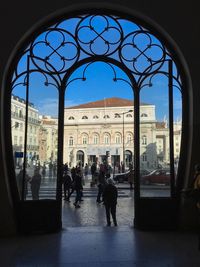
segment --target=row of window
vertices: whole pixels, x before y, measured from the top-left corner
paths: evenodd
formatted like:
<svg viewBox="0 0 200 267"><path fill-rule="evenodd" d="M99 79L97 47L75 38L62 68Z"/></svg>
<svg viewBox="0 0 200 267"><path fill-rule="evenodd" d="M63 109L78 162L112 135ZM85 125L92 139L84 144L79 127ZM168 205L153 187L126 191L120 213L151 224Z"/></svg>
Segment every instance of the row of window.
<svg viewBox="0 0 200 267"><path fill-rule="evenodd" d="M12 127L16 130L18 130L23 131L24 129L24 123L15 122L15 124L13 120L12 119ZM28 125L28 132L31 133L35 134L37 133L37 129L38 127L36 126Z"/></svg>
<svg viewBox="0 0 200 267"><path fill-rule="evenodd" d="M14 136L13 141L15 142L13 142L15 146L20 145L20 146L24 145L24 138L21 136ZM36 138L32 138L30 137L28 141L29 143L27 144L32 145L37 145L37 141Z"/></svg>
<svg viewBox="0 0 200 267"><path fill-rule="evenodd" d="M147 117L149 116L145 113L143 113L142 112L141 117ZM119 114L115 114L115 117L113 118L121 118L121 115ZM104 115L103 117L104 119L108 119L111 117L108 115ZM72 116L71 116L67 119L69 120L73 120L76 119ZM131 114L127 114L126 117L129 118L134 116ZM96 114L95 116L94 114L93 119L99 119L99 118ZM83 119L88 119L88 116L83 116L82 119L85 120Z"/></svg>
<svg viewBox="0 0 200 267"><path fill-rule="evenodd" d="M107 134L105 134L103 139L103 143L106 144L110 144L110 136ZM122 142L122 140L121 135L117 134L115 137L115 143L117 144L121 144ZM125 144L127 145L131 143L133 143L133 139L132 135L128 135L126 139L126 140ZM88 140L88 136L82 136L82 144L84 145L89 144ZM143 145L147 145L147 136L143 135L141 139L141 144ZM98 135L94 135L93 140L93 144L99 144L99 137ZM74 139L71 135L68 142L69 146L73 146L74 144Z"/></svg>
<svg viewBox="0 0 200 267"><path fill-rule="evenodd" d="M24 108L20 107L16 105L11 105L11 111L15 113L18 117L23 118L25 117L25 105ZM38 119L38 114L39 113L35 112L29 110L29 116L32 118Z"/></svg>

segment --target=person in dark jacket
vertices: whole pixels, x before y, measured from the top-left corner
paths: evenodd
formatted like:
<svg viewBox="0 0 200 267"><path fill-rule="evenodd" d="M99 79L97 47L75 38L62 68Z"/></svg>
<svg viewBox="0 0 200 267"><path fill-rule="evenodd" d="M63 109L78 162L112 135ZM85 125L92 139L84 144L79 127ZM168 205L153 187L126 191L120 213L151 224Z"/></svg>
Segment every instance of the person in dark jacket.
<svg viewBox="0 0 200 267"><path fill-rule="evenodd" d="M98 176L98 192L96 202L99 203L103 202L103 192L106 184L105 173L101 171L100 172ZM101 199L102 196L102 201Z"/></svg>
<svg viewBox="0 0 200 267"><path fill-rule="evenodd" d="M82 182L82 176L81 169L78 168L75 176L74 183L74 188L76 191L76 196L75 200L74 205L76 208L80 208L80 205L79 205L81 201L83 187Z"/></svg>
<svg viewBox="0 0 200 267"><path fill-rule="evenodd" d="M117 226L116 213L116 209L118 193L117 187L114 184L114 182L112 178L108 178L107 180L107 184L104 190L103 195L104 203L106 212L107 226L109 226L111 225L110 214L112 215L113 222L115 226Z"/></svg>
<svg viewBox="0 0 200 267"><path fill-rule="evenodd" d="M66 201L70 202L70 191L72 187L72 180L71 175L69 170L67 171L65 171L63 175L63 179L64 193L64 200L66 200Z"/></svg>

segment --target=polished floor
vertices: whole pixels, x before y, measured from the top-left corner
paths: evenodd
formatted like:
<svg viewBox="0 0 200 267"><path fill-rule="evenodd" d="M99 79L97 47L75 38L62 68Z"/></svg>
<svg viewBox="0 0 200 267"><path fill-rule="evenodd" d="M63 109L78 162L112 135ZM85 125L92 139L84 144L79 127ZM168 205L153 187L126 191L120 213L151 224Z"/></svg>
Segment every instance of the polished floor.
<svg viewBox="0 0 200 267"><path fill-rule="evenodd" d="M84 200L81 204L81 208L75 209L73 203L74 195L69 203L63 200L63 230L59 233L34 235L4 238L0 238L0 267L7 267L72 267L120 267L127 267L131 266L140 267L200 267L200 252L198 249L198 239L196 234L191 232L175 231L157 232L145 231L139 231L133 228L134 207L133 196L133 192L127 189L121 188L117 209L118 227L113 226L109 227L106 226L104 205L96 203L96 193L95 189L85 189L84 194Z"/></svg>

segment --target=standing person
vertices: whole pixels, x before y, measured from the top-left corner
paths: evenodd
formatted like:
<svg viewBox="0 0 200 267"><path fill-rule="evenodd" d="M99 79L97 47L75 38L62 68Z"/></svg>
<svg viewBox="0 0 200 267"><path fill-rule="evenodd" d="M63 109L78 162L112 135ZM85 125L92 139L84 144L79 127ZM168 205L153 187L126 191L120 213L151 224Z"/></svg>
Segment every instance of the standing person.
<svg viewBox="0 0 200 267"><path fill-rule="evenodd" d="M110 213L112 216L113 222L115 226L117 226L116 213L116 209L118 193L117 187L114 184L114 182L112 178L108 178L107 180L107 184L105 187L103 194L104 203L106 212L107 226L111 226Z"/></svg>
<svg viewBox="0 0 200 267"><path fill-rule="evenodd" d="M88 176L88 170L89 172L88 164L86 163L84 168L84 172L85 180L87 180Z"/></svg>
<svg viewBox="0 0 200 267"><path fill-rule="evenodd" d="M63 166L63 172L64 172L68 171L69 167L68 169L68 164L66 162Z"/></svg>
<svg viewBox="0 0 200 267"><path fill-rule="evenodd" d="M32 198L34 200L38 200L39 198L39 192L41 181L41 176L39 172L39 170L37 167L34 172L34 176L33 174L31 181L30 179L31 186Z"/></svg>
<svg viewBox="0 0 200 267"><path fill-rule="evenodd" d="M67 171L65 171L63 175L63 179L64 193L64 200L68 201L69 202L70 202L70 198L71 194L70 195L70 190L72 187L72 180L71 175L69 170Z"/></svg>
<svg viewBox="0 0 200 267"><path fill-rule="evenodd" d="M96 176L95 176L97 171L97 167L95 162L94 161L91 167L91 173L92 177L91 186L94 186L96 182L95 183Z"/></svg>
<svg viewBox="0 0 200 267"><path fill-rule="evenodd" d="M74 181L74 188L76 191L76 196L75 200L74 205L76 208L80 208L80 205L79 205L81 201L83 187L82 182L82 175L81 170L82 169L78 168L77 169Z"/></svg>
<svg viewBox="0 0 200 267"><path fill-rule="evenodd" d="M103 192L106 184L105 173L105 172L101 170L101 167L100 170L98 177L98 192L96 202L99 203L103 202ZM102 196L102 200L101 198Z"/></svg>
<svg viewBox="0 0 200 267"><path fill-rule="evenodd" d="M128 181L130 185L130 190L133 190L134 174L134 172L132 164L130 164L129 167L129 171L127 175L128 177Z"/></svg>
<svg viewBox="0 0 200 267"><path fill-rule="evenodd" d="M42 177L45 178L46 174L46 169L45 162L42 167Z"/></svg>

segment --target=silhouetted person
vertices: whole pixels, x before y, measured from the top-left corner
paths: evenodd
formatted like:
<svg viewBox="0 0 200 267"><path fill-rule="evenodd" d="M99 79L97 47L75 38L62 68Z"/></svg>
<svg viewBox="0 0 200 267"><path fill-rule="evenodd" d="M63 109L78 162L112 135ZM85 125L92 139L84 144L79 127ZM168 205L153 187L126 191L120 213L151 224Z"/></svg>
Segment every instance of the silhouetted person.
<svg viewBox="0 0 200 267"><path fill-rule="evenodd" d="M103 194L104 203L106 212L107 226L110 226L111 224L110 215L112 215L113 222L115 226L117 226L116 213L116 209L118 193L117 188L114 184L114 182L112 178L108 178L107 180L107 184L105 187Z"/></svg>
<svg viewBox="0 0 200 267"><path fill-rule="evenodd" d="M72 180L71 175L69 170L65 172L64 171L63 178L64 194L64 200L68 201L69 203L70 201L70 190L72 187Z"/></svg>
<svg viewBox="0 0 200 267"><path fill-rule="evenodd" d="M31 186L32 198L34 200L38 200L39 198L39 193L41 182L41 176L39 172L39 170L37 167L34 172L34 175L33 175L31 180L30 181Z"/></svg>
<svg viewBox="0 0 200 267"><path fill-rule="evenodd" d="M76 191L76 196L74 204L75 207L78 208L81 206L79 205L81 201L83 187L82 184L82 175L81 170L79 167L76 172L75 178L74 181L74 188Z"/></svg>
<svg viewBox="0 0 200 267"><path fill-rule="evenodd" d="M43 164L42 169L42 177L45 178L46 174L46 168L45 164Z"/></svg>
<svg viewBox="0 0 200 267"><path fill-rule="evenodd" d="M92 177L91 186L94 186L96 182L96 175L97 167L95 162L94 161L91 167L91 173Z"/></svg>
<svg viewBox="0 0 200 267"><path fill-rule="evenodd" d="M103 202L103 192L106 184L105 173L102 171L100 171L98 178L98 192L96 202L99 203Z"/></svg>
<svg viewBox="0 0 200 267"><path fill-rule="evenodd" d="M86 180L88 176L88 174L89 168L87 163L86 162L84 169L84 174Z"/></svg>

